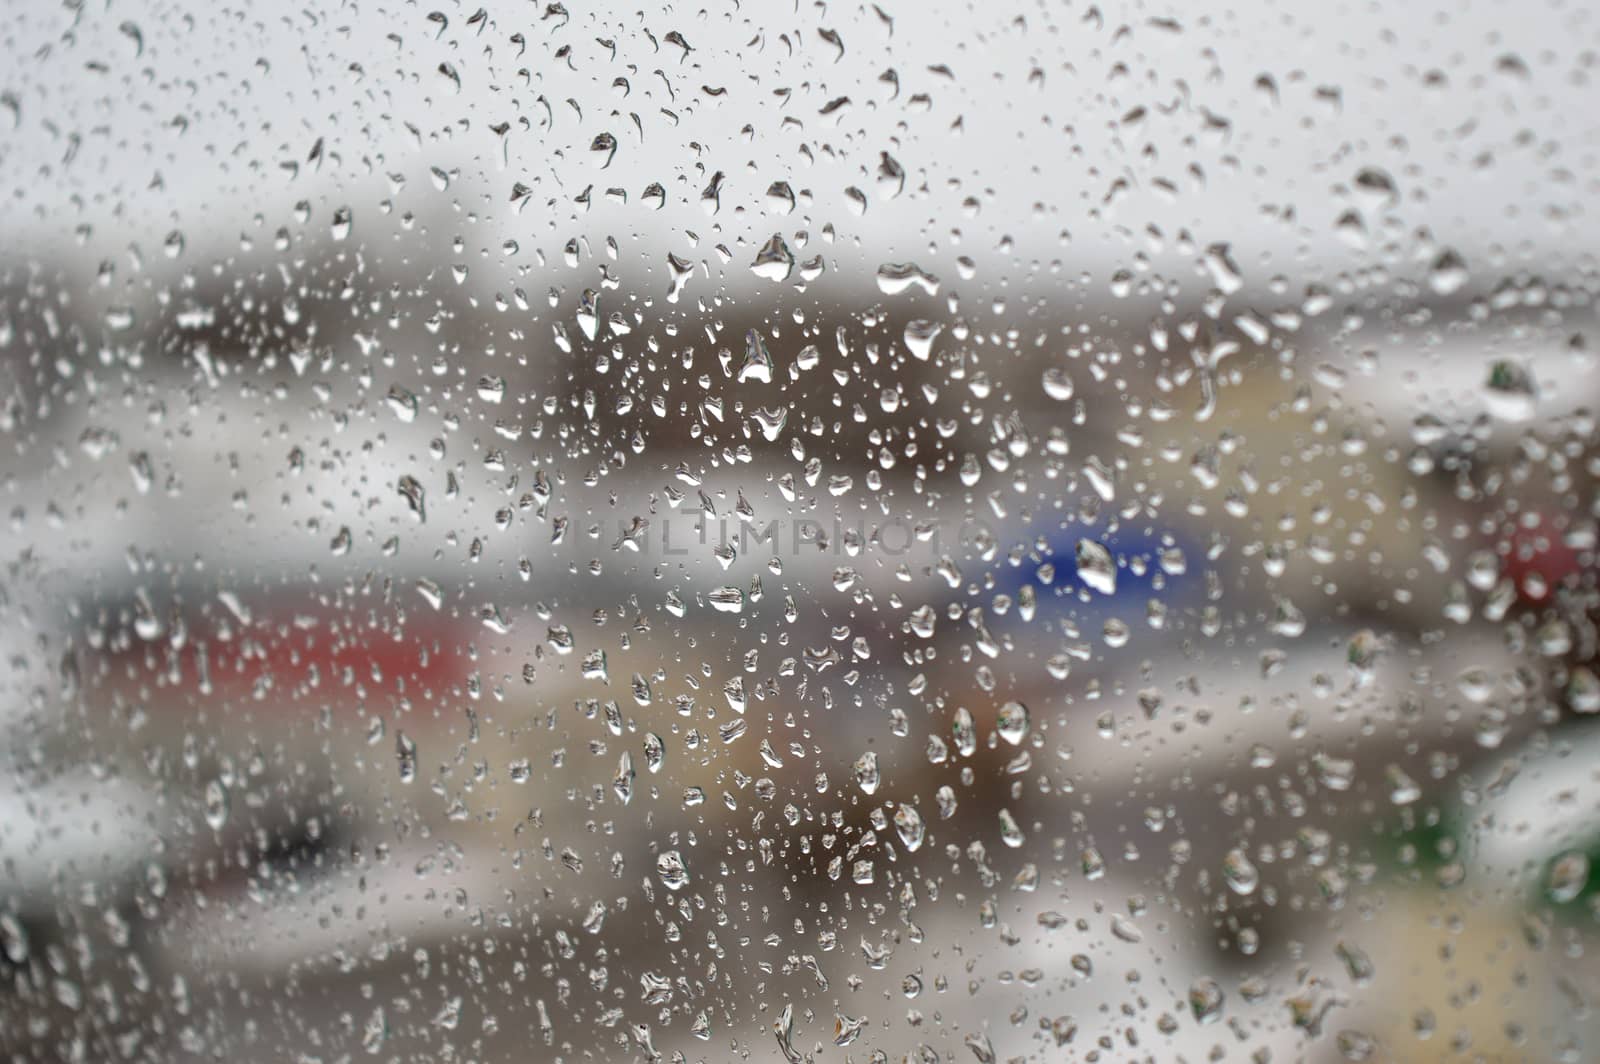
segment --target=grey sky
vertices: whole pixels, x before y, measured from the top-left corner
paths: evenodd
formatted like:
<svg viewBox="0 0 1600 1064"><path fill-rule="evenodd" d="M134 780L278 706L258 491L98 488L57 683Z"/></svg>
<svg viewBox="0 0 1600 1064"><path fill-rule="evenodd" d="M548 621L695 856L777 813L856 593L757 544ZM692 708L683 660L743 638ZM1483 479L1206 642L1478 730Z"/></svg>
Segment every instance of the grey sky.
<svg viewBox="0 0 1600 1064"><path fill-rule="evenodd" d="M1596 14L1581 4L1238 4L1223 6L921 4L891 25L870 6L721 4L637 14L622 6L541 19L541 4L495 4L474 24L475 3L261 5L89 3L80 11L31 4L12 13L2 48L13 58L3 82L21 117L0 151L7 192L0 223L10 242L50 248L89 223L88 254L96 259L182 231L191 257L230 254L259 211L261 244L306 199L315 229L346 205L365 248L407 244L398 214L413 210L445 240L461 234L475 269L503 273L556 256L569 237L616 238L624 254L656 263L667 250L722 273L698 293L762 284L745 269L762 241L782 231L800 260L821 252L847 283L867 283L880 261L913 261L946 278L970 255L983 282L1015 284L1033 268L1108 275L1144 251L1155 267L1194 283L1194 255L1173 250L1183 230L1201 247L1225 240L1251 282L1280 272L1302 281L1380 260L1417 266L1443 246L1459 248L1476 275L1532 262L1549 271L1596 248L1600 229L1583 203L1594 194ZM876 187L881 151L904 168L906 192L889 200ZM1391 176L1399 201L1350 188L1367 166ZM802 200L787 218L770 213L765 191L786 180ZM714 171L726 174L719 212L709 216L699 198ZM617 141L609 168L590 144L602 133ZM666 189L663 210L641 198L652 181ZM1358 210L1366 237L1335 223ZM850 186L867 194L865 215L851 209ZM531 191L520 211L509 200L518 181ZM502 262L500 244L509 237L521 250ZM572 202L592 182L592 208ZM666 42L676 30L692 50Z"/></svg>

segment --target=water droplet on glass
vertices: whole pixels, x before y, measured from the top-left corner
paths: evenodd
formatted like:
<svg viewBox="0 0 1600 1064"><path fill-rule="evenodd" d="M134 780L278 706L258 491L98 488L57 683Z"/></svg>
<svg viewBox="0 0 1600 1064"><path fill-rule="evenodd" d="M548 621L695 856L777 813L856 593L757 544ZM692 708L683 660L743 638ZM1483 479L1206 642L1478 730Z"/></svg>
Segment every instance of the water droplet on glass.
<svg viewBox="0 0 1600 1064"><path fill-rule="evenodd" d="M1000 707L997 722L997 731L1002 739L1014 746L1021 744L1028 734L1030 727L1030 716L1027 708L1022 702L1008 701Z"/></svg>
<svg viewBox="0 0 1600 1064"><path fill-rule="evenodd" d="M894 822L897 833L902 843L908 851L916 851L922 844L925 834L925 827L922 815L913 807L901 802L894 815Z"/></svg>
<svg viewBox="0 0 1600 1064"><path fill-rule="evenodd" d="M676 891L680 890L689 882L689 876L681 855L678 850L668 850L658 856L656 866L658 877L669 890Z"/></svg>

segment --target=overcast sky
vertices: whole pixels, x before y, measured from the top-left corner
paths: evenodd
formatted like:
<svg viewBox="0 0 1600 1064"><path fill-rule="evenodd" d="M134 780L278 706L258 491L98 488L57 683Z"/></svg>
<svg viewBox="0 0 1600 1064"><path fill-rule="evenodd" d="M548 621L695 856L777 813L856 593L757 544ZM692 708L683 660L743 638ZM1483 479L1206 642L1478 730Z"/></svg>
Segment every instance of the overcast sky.
<svg viewBox="0 0 1600 1064"><path fill-rule="evenodd" d="M407 245L397 215L409 209L475 253L518 242L512 262L536 267L574 236L617 239L625 257L705 259L717 288L760 283L745 269L764 240L781 231L800 260L820 252L848 283L867 283L881 261L910 261L949 277L968 255L987 282L1015 284L1038 263L1108 275L1144 251L1155 264L1196 260L1173 246L1182 230L1201 248L1225 240L1250 283L1279 272L1302 280L1383 260L1419 263L1452 246L1481 277L1529 263L1557 271L1597 248L1600 228L1583 203L1597 192L1596 13L1585 3L1124 5L920 3L910 7L715 3L649 13L571 3L572 15L544 17L540 3L492 3L476 23L477 0L295 6L85 2L83 9L23 4L7 19L3 81L17 124L0 146L6 193L0 219L12 256L62 243L85 223L92 260L183 232L189 257L229 254L260 212L260 244L308 200L313 231L347 205L363 247ZM800 197L792 215L774 214L765 192L782 180ZM884 151L903 169L905 192L889 198L879 172ZM714 172L725 173L718 212L708 213L700 199ZM1364 167L1389 175L1393 199L1378 185L1352 187ZM665 207L643 196L653 181L665 188ZM591 148L602 134L616 141L612 153ZM734 254L721 277L717 243ZM588 210L573 199L593 184Z"/></svg>

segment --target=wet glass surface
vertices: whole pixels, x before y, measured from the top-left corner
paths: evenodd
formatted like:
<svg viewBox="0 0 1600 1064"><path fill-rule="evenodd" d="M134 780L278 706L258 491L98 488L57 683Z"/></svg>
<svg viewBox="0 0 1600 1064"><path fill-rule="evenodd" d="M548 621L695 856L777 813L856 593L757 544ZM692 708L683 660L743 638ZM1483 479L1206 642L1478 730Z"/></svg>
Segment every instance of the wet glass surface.
<svg viewBox="0 0 1600 1064"><path fill-rule="evenodd" d="M14 1061L1129 1061L1590 1061L1599 1051L1600 806L1597 365L1600 19L1581 3L741 5L640 9L555 3L230 5L13 2L0 37L0 561L0 1049Z"/></svg>

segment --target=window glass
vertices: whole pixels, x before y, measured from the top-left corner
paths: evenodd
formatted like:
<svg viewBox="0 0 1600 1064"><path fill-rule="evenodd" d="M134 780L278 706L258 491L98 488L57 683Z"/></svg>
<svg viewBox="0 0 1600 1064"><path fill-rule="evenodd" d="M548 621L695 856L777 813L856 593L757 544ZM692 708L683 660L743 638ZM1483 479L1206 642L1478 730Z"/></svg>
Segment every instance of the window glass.
<svg viewBox="0 0 1600 1064"><path fill-rule="evenodd" d="M1600 1056L1600 754L1597 622L1600 21L1584 3L1027 3L598 5L307 0L299 5L72 0L11 5L0 53L0 1046L16 1061L1280 1061L1593 1060Z"/></svg>

